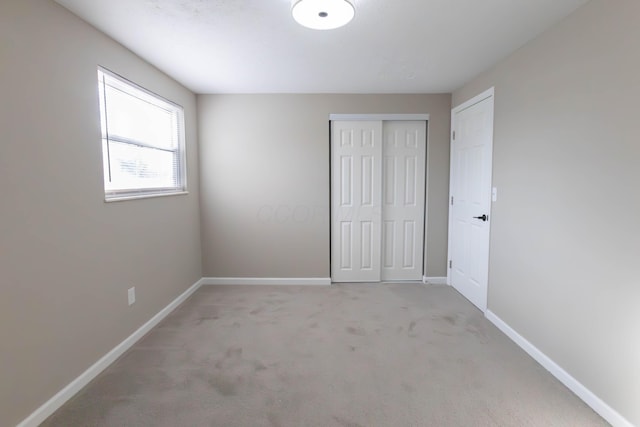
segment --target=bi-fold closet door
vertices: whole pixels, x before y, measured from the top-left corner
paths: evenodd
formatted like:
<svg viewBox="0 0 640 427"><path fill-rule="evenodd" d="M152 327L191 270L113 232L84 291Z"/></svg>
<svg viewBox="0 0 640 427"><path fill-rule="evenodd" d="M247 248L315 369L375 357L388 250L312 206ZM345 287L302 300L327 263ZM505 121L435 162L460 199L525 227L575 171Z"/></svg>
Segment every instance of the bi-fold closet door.
<svg viewBox="0 0 640 427"><path fill-rule="evenodd" d="M332 282L370 282L404 280L422 280L423 270L426 134L426 121L332 121L331 136L331 184L332 188L331 257Z"/></svg>

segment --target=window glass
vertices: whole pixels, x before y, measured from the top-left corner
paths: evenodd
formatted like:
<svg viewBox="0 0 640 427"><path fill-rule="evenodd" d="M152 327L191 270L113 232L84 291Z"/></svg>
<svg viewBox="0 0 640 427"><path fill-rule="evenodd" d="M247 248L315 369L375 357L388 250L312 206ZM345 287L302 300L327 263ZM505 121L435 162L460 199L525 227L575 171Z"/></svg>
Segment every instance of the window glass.
<svg viewBox="0 0 640 427"><path fill-rule="evenodd" d="M145 90L134 84L103 69L98 69L99 82L105 195L107 199L114 198L159 194L185 191L184 164L183 108Z"/></svg>

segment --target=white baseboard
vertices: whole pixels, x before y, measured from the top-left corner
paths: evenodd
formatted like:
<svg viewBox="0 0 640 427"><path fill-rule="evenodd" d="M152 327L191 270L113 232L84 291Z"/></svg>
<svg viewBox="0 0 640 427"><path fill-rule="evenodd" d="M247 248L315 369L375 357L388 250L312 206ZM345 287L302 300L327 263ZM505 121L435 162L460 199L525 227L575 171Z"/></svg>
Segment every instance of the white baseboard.
<svg viewBox="0 0 640 427"><path fill-rule="evenodd" d="M440 285L446 285L447 283L447 277L428 277L424 276L423 279L423 283L427 284Z"/></svg>
<svg viewBox="0 0 640 427"><path fill-rule="evenodd" d="M592 392L531 343L519 334L493 312L488 309L485 314L486 318L511 339L527 353L588 405L614 427L633 427L632 423L627 420L620 414Z"/></svg>
<svg viewBox="0 0 640 427"><path fill-rule="evenodd" d="M331 278L235 278L229 278L207 277L202 279L202 285L331 285Z"/></svg>
<svg viewBox="0 0 640 427"><path fill-rule="evenodd" d="M122 342L110 351L65 387L36 410L29 416L16 426L18 427L37 427L58 409L76 394L92 380L108 367L170 313L196 291L203 284L201 279L194 284Z"/></svg>

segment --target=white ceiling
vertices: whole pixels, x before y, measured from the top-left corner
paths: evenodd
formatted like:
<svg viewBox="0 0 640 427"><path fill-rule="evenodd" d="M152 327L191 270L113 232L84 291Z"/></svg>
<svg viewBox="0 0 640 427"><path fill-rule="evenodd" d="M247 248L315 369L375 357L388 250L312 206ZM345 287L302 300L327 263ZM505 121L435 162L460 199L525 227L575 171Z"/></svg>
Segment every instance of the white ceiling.
<svg viewBox="0 0 640 427"><path fill-rule="evenodd" d="M355 0L356 18L346 27L329 31L312 30L299 26L291 17L290 0L55 0L197 93L444 93L453 91L589 0Z"/></svg>

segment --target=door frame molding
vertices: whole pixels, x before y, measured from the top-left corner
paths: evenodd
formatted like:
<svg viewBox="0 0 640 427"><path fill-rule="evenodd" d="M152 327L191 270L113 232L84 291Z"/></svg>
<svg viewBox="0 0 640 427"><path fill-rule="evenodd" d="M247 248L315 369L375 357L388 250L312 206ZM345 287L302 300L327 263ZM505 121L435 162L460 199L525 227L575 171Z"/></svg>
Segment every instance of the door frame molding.
<svg viewBox="0 0 640 427"><path fill-rule="evenodd" d="M332 121L429 121L429 114L329 114L329 120Z"/></svg>
<svg viewBox="0 0 640 427"><path fill-rule="evenodd" d="M485 100L486 99L495 96L495 88L491 87L483 92L464 102L464 103L460 104L452 109L452 113L453 113L457 113ZM452 114L451 121L453 126L454 122L454 118L453 114Z"/></svg>
<svg viewBox="0 0 640 427"><path fill-rule="evenodd" d="M332 259L332 255L331 251L332 245L331 239L332 235L332 191L333 191L331 178L332 170L332 141L331 122L336 121L422 121L426 122L425 161L425 189L422 246L423 244L423 268L423 277L426 270L426 250L428 203L429 146L430 114L418 113L377 113L373 114L363 113L330 113L329 116L329 217L329 266L330 278L332 285L334 282L331 274L332 268L331 263Z"/></svg>
<svg viewBox="0 0 640 427"><path fill-rule="evenodd" d="M483 92L460 104L452 109L451 116L450 145L449 196L447 200L448 206L448 227L447 260L447 272L446 281L447 285L451 286L451 269L449 266L452 258L451 249L452 210L450 202L453 190L453 178L452 173L453 169L452 165L453 159L453 134L456 123L456 114L481 102L489 98L493 98L494 106L494 112L495 110L495 87L491 87ZM493 157L493 142L494 136L492 130L491 147L491 152ZM489 223L489 235L491 228L491 223ZM488 280L487 282L487 295L488 293ZM491 185L493 185L493 179L491 179Z"/></svg>

